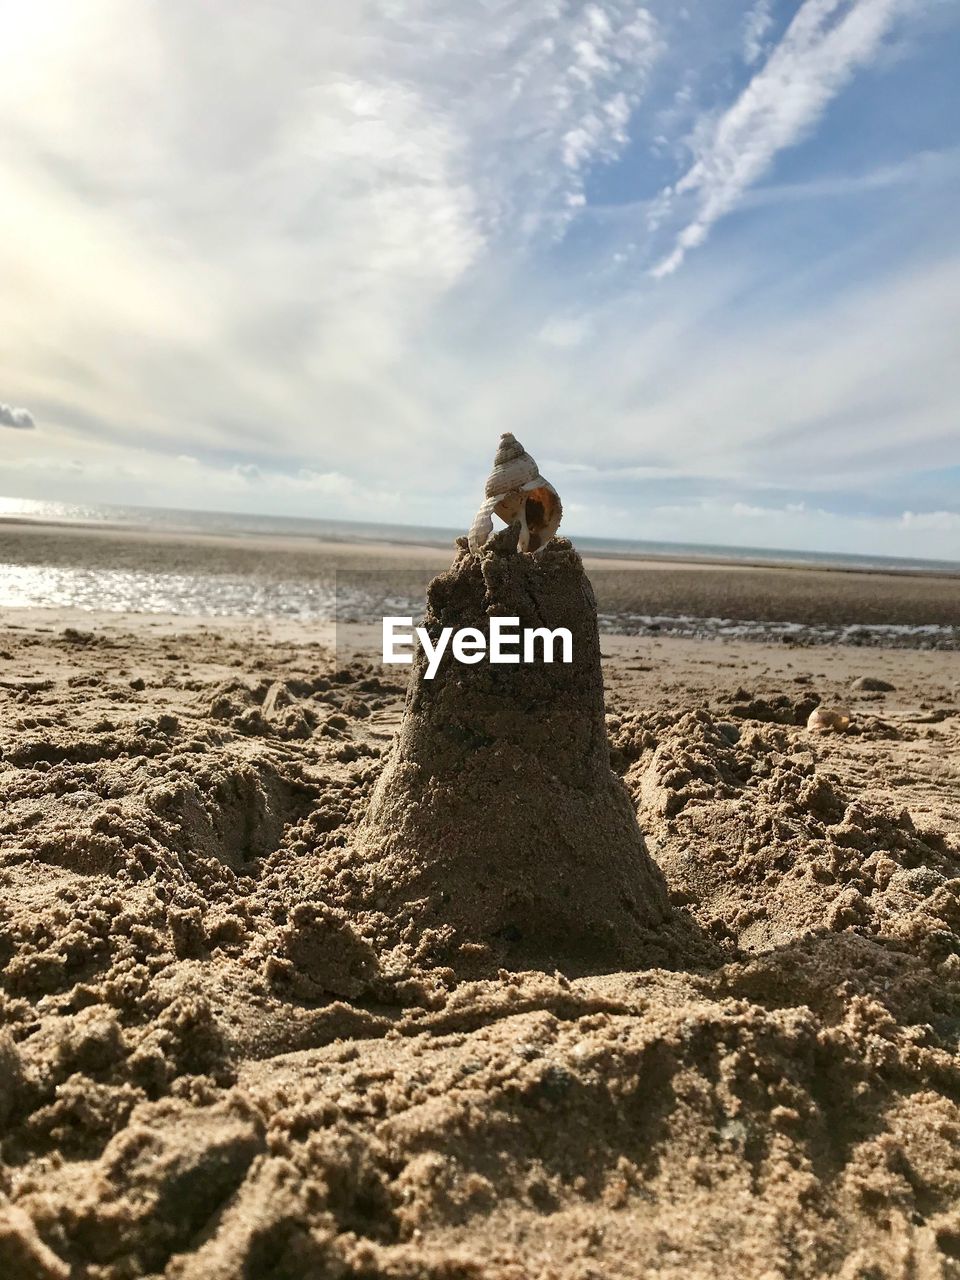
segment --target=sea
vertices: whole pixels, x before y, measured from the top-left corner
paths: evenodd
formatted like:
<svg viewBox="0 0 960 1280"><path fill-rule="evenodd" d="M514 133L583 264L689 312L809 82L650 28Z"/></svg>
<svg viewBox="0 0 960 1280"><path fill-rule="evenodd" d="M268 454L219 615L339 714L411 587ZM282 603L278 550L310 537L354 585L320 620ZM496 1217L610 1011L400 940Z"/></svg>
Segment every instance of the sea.
<svg viewBox="0 0 960 1280"><path fill-rule="evenodd" d="M307 621L342 620L377 623L386 613L420 613L426 574L396 572L385 587L383 575L323 573L308 557L316 543L370 543L449 548L462 530L327 519L111 505L87 505L0 497L0 609L55 606L91 611L137 612L180 616L290 618ZM83 562L64 556L29 557L29 539L23 553L12 554L16 527L26 522L69 531L84 526L122 531L190 535L216 535L240 550L265 537L283 537L308 556L273 557L267 567L237 569L232 559L185 558L171 567L169 559L145 557L84 556ZM601 631L670 634L698 638L777 638L798 643L848 643L960 648L960 627L931 625L857 625L809 626L797 623L620 612L600 615ZM960 574L959 562L739 546L583 537L570 533L581 553L615 561L628 558L771 566L791 565L914 574Z"/></svg>

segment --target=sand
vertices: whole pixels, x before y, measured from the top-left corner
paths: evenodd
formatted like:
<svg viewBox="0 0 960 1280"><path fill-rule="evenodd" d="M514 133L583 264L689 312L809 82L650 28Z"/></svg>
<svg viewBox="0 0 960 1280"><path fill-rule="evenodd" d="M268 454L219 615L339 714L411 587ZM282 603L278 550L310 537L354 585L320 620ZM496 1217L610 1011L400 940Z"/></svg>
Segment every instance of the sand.
<svg viewBox="0 0 960 1280"><path fill-rule="evenodd" d="M676 945L663 878L647 854L629 793L610 767L595 600L579 556L566 539L554 539L539 556L517 555L518 524L472 554L463 542L452 568L432 580L423 625L436 644L444 628L488 635L492 616L512 619L517 629L565 629L570 639L570 661L526 663L460 663L447 653L431 677L423 648L418 650L412 666L401 732L371 798L356 844L364 864L365 889L352 909L374 904L388 917L375 940L379 949L395 938L418 938L438 964L447 963L459 977L495 975L499 969L562 969L568 974L635 967L663 960Z"/></svg>
<svg viewBox="0 0 960 1280"><path fill-rule="evenodd" d="M960 1269L960 653L603 637L610 761L629 793L689 945L631 970L509 969L466 978L415 929L384 942L378 912L352 910L361 880L357 830L399 724L405 697L403 670L334 665L330 631L298 625L204 624L50 612L5 616L0 645L0 1276L28 1280L250 1280L337 1276L451 1280L630 1280L634 1277L958 1277ZM843 703L854 713L849 734L812 736L802 727L813 705ZM894 685L889 692L853 689L863 675Z"/></svg>

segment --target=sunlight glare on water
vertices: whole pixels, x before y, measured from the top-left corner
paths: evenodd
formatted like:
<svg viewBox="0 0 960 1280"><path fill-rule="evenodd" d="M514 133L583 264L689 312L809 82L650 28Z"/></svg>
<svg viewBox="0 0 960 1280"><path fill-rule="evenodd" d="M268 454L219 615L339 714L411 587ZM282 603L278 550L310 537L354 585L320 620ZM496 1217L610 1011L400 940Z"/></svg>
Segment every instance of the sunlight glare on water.
<svg viewBox="0 0 960 1280"><path fill-rule="evenodd" d="M0 518L27 518L40 520L45 519L52 520L60 518L65 510L63 504L27 499L0 496Z"/></svg>
<svg viewBox="0 0 960 1280"><path fill-rule="evenodd" d="M55 566L0 564L0 608L71 607L91 611L156 613L199 616L296 617L311 620L325 620L335 617L336 595L334 583L286 582L270 579L258 580L245 575L175 574Z"/></svg>
<svg viewBox="0 0 960 1280"><path fill-rule="evenodd" d="M389 560L368 571L339 569L322 544L386 543L453 547L454 534L437 530L349 524L332 520L111 507L0 497L0 609L73 608L88 612L158 614L215 618L234 617L377 623L383 616L420 616L431 571L400 570ZM665 634L695 638L783 639L792 643L917 644L927 647L960 647L960 627L943 625L811 625L720 617L649 617L633 608L606 612L602 605L598 624L602 633ZM869 565L852 557L818 557L810 554L728 549L735 563L774 564L788 555L816 566L830 562L848 569L863 567L950 571L952 566L869 557ZM583 551L641 554L717 553L718 549L659 544L616 544L583 538ZM258 540L277 535L286 539L280 550ZM600 587L604 570L592 570L594 585ZM94 536L76 530L81 524L98 531ZM25 528L28 524L41 527L39 536ZM211 545L202 539L210 534L219 540Z"/></svg>

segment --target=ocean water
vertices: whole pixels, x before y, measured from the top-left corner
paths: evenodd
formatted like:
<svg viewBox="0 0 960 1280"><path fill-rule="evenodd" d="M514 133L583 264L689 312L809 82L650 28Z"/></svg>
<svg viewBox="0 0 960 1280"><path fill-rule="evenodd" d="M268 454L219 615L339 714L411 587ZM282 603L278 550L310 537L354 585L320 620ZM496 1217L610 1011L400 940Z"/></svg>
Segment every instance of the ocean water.
<svg viewBox="0 0 960 1280"><path fill-rule="evenodd" d="M331 520L111 506L85 506L0 498L0 608L51 607L209 617L288 618L306 621L379 622L384 615L420 616L429 571L391 569L340 571L314 552L315 544L371 542L450 548L459 530ZM702 638L778 639L797 644L835 643L960 648L960 628L954 626L873 624L825 625L746 620L739 618L649 615L621 607L604 613L601 589L600 631ZM905 573L960 573L960 564L884 557L829 555L760 548L613 540L577 536L570 531L582 553L610 558L611 570L622 557L733 562L758 565L791 564ZM220 535L225 549L154 553L142 542L84 542L82 562L70 538L36 553L32 539L16 539L16 528L25 521L52 527L92 526L134 531ZM283 554L257 552L259 538L278 535L291 541Z"/></svg>
<svg viewBox="0 0 960 1280"><path fill-rule="evenodd" d="M127 506L72 504L0 497L0 522L12 520L204 534L244 538L270 535L336 542L385 542L400 545L448 546L467 529L309 518ZM777 565L793 564L836 568L915 572L960 572L960 562L953 561L728 545L631 540L583 536L565 525L563 531L584 553L596 556L685 559Z"/></svg>

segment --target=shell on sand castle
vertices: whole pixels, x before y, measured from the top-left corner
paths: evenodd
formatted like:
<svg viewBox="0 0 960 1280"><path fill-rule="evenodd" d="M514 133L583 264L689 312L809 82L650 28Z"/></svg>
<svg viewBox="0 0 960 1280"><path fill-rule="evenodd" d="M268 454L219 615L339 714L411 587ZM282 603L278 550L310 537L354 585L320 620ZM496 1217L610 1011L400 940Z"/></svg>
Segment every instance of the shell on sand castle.
<svg viewBox="0 0 960 1280"><path fill-rule="evenodd" d="M562 505L557 491L540 473L535 461L510 432L501 436L493 468L485 483L485 500L476 514L469 532L469 547L474 551L486 543L493 531L494 513L508 525L520 521L520 533L517 545L520 551L539 552L556 533L562 517Z"/></svg>

